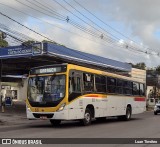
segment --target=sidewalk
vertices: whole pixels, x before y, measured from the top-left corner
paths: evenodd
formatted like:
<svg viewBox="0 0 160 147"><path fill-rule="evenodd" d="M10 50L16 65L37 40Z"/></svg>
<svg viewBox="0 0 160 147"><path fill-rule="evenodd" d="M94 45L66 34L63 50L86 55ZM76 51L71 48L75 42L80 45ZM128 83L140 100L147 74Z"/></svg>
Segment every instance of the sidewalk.
<svg viewBox="0 0 160 147"><path fill-rule="evenodd" d="M23 101L14 101L14 104L11 106L6 106L5 108L5 112L2 113L1 108L0 111L0 127L15 125L18 125L28 123L27 121L26 114L26 109L25 102Z"/></svg>

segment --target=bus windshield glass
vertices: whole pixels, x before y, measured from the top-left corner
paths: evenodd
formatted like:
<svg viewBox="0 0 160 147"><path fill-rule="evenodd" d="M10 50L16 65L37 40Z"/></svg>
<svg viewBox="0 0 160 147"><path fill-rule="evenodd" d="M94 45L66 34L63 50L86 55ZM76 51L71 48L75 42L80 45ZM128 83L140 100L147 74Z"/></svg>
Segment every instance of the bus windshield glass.
<svg viewBox="0 0 160 147"><path fill-rule="evenodd" d="M53 102L58 101L64 98L65 94L65 75L55 75L53 76L41 76L31 77L29 78L28 89L28 99L33 102L37 102L41 103L48 102Z"/></svg>

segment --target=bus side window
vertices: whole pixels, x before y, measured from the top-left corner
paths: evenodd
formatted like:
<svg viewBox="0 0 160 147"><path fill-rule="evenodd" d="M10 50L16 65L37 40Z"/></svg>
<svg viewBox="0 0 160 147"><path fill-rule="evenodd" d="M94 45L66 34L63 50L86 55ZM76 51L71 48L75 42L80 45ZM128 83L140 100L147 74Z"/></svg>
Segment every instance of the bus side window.
<svg viewBox="0 0 160 147"><path fill-rule="evenodd" d="M140 94L141 96L145 96L144 84L140 84Z"/></svg>
<svg viewBox="0 0 160 147"><path fill-rule="evenodd" d="M91 92L95 91L94 90L94 78L93 74L87 73L83 73L83 79L84 87L84 91L88 93Z"/></svg>
<svg viewBox="0 0 160 147"><path fill-rule="evenodd" d="M133 95L139 95L139 83L135 82L133 82Z"/></svg>
<svg viewBox="0 0 160 147"><path fill-rule="evenodd" d="M95 75L95 82L96 92L105 93L106 93L106 77L105 76L101 76Z"/></svg>
<svg viewBox="0 0 160 147"><path fill-rule="evenodd" d="M107 77L107 92L110 93L116 93L116 79L115 78Z"/></svg>
<svg viewBox="0 0 160 147"><path fill-rule="evenodd" d="M117 84L116 93L119 94L123 94L123 82L125 82L121 79L117 79Z"/></svg>
<svg viewBox="0 0 160 147"><path fill-rule="evenodd" d="M123 87L123 93L126 95L132 95L132 82L128 81L124 81L123 84L124 89Z"/></svg>

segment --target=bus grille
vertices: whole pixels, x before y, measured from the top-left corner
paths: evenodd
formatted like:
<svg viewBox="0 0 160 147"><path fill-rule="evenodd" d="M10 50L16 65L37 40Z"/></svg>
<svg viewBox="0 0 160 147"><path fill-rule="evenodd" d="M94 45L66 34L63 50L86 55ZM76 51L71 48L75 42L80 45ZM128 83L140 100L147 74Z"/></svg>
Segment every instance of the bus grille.
<svg viewBox="0 0 160 147"><path fill-rule="evenodd" d="M41 114L33 113L34 117L37 118L43 117L52 118L54 114Z"/></svg>

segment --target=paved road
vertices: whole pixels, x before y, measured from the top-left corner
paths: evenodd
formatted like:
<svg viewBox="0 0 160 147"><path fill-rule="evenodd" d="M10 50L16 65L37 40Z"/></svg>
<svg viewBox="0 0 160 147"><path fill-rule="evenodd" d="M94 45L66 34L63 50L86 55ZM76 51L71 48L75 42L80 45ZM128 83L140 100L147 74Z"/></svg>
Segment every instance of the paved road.
<svg viewBox="0 0 160 147"><path fill-rule="evenodd" d="M131 121L120 121L115 118L110 118L103 122L94 121L91 126L84 127L79 124L79 122L64 122L58 127L54 127L48 122L50 121L33 121L25 120L29 122L23 125L6 127L4 127L0 128L0 137L15 138L19 138L17 137L24 138L76 138L160 138L160 115L155 116L152 112L144 112L146 113L135 115L134 115Z"/></svg>
<svg viewBox="0 0 160 147"><path fill-rule="evenodd" d="M50 123L50 122L46 120L42 121L34 121L26 120L28 123L24 125L15 126L4 128L0 128L0 136L3 137L55 137L59 137L61 138L66 137L71 138L75 137L79 138L83 137L100 138L106 138L111 137L109 138L130 137L160 137L160 116L156 115L158 116L153 115L153 112L147 112L138 115L134 115L131 121L119 121L115 118L110 118L108 119L104 122L100 122L94 121L91 126L84 127L79 124L79 122L64 122L58 127L53 127Z"/></svg>

